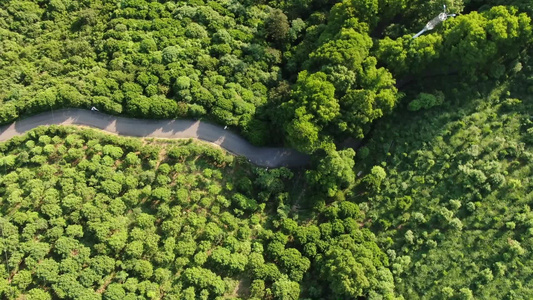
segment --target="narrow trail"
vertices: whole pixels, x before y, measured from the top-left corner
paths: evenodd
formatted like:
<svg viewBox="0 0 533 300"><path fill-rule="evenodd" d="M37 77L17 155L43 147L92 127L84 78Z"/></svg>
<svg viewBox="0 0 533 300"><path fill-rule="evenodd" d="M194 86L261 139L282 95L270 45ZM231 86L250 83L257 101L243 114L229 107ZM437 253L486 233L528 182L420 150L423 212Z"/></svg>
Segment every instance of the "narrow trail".
<svg viewBox="0 0 533 300"><path fill-rule="evenodd" d="M92 112L88 110L70 108L43 113L19 120L11 124L0 127L0 141L5 141L15 136L21 135L36 127L45 125L80 125L100 129L107 132L124 136L166 138L172 139L177 138L193 138L213 143L236 155L242 155L258 166L271 167L301 167L309 164L309 156L288 148L256 147L237 134L216 125L200 121L188 120L158 120L138 119L107 115L99 112Z"/></svg>

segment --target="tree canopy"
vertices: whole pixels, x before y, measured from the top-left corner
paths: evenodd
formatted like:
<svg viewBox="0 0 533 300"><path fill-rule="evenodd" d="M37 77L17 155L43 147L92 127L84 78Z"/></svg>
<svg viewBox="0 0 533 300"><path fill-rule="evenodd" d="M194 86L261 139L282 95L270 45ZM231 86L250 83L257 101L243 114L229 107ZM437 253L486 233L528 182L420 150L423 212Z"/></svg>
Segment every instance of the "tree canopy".
<svg viewBox="0 0 533 300"><path fill-rule="evenodd" d="M261 168L211 145L189 140L163 140L114 136L86 128L45 126L0 144L0 297L7 299L380 299L532 299L531 274L533 123L533 6L526 0L484 0L430 1L420 0L176 1L126 0L122 1L10 0L0 2L0 124L7 124L30 115L69 107L92 108L108 114L153 119L204 119L231 131L221 145L238 133L257 146L294 148L311 158L304 168ZM441 11L444 3L452 16L417 38L413 36ZM17 122L14 129L25 131L24 122Z"/></svg>

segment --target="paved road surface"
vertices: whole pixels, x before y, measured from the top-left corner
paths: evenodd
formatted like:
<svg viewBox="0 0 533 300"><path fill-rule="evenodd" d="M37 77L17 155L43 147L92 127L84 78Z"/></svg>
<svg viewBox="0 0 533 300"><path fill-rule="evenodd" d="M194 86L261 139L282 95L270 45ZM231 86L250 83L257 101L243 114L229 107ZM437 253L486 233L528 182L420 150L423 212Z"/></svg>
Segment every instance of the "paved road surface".
<svg viewBox="0 0 533 300"><path fill-rule="evenodd" d="M66 125L82 125L97 128L112 133L125 136L169 138L194 138L214 143L234 154L245 156L256 165L268 167L278 167L282 166L293 167L305 166L310 161L308 156L291 149L281 148L255 147L238 135L213 124L190 120L157 120L137 119L113 116L98 112L80 109L62 109L36 115L20 120L8 125L0 127L0 141L4 141L14 136L22 134L38 126L55 124Z"/></svg>

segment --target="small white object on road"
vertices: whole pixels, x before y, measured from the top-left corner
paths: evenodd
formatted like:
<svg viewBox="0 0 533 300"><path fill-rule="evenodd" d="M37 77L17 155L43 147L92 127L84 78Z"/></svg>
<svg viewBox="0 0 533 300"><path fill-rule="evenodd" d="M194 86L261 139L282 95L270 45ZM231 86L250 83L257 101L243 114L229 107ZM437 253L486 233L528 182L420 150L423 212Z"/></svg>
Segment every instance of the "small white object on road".
<svg viewBox="0 0 533 300"><path fill-rule="evenodd" d="M91 111L98 111L98 109L97 108L93 106L91 109Z"/></svg>
<svg viewBox="0 0 533 300"><path fill-rule="evenodd" d="M226 130L228 126L226 125L224 128L224 130Z"/></svg>

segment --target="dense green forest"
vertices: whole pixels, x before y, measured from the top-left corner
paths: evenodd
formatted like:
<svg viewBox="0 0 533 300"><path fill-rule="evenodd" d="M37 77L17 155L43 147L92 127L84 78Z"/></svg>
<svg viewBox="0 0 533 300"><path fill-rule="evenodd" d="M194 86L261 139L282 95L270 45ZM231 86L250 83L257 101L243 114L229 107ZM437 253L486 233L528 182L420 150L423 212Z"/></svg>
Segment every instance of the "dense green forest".
<svg viewBox="0 0 533 300"><path fill-rule="evenodd" d="M467 3L472 7L479 7L480 12L473 11L449 20L438 28L439 32L411 40L411 36L441 9L441 3L421 5L420 1L379 1L375 0L334 2L306 1L292 3L221 1L82 1L53 0L13 1L0 3L1 29L0 94L3 105L0 115L0 122L10 122L21 116L64 106L85 107L95 106L109 113L153 118L208 117L222 124L236 126L254 143L277 142L282 139L303 151L312 152L319 148L332 149L333 143L350 137L361 138L373 121L390 112L401 97L395 81L430 74L435 69L440 73L460 72L465 80L474 81L481 77L500 78L506 74L509 60L514 60L531 38L531 6L528 1L514 1L515 6L495 6ZM449 4L450 11L461 12L466 4L457 1Z"/></svg>
<svg viewBox="0 0 533 300"><path fill-rule="evenodd" d="M365 292L392 298L394 283L387 256L377 245L375 235L358 224L364 219L357 205L347 201L340 204L333 215L326 212L308 218L301 224L288 216L298 210L297 203L290 202L291 192L286 185L294 176L290 170L283 168L268 170L251 166L246 159L235 158L219 150L187 141L172 143L123 138L98 133L93 130L54 126L40 128L1 145L3 155L0 161L4 172L2 178L2 250L8 257L0 266L0 292L7 298L49 299L53 297L73 299L120 299L156 298L175 299L254 298L296 299L300 296L312 298L326 296L351 298ZM352 263L346 274L337 271L347 260ZM346 283L339 281L346 275L353 275L353 282ZM315 286L313 281L321 277L330 279ZM300 289L300 281L307 289Z"/></svg>
<svg viewBox="0 0 533 300"><path fill-rule="evenodd" d="M431 109L421 113L406 112L389 118L379 125L370 143L359 151L360 156L355 164L364 169L371 168L373 163L379 163L387 175L378 188L373 186L354 198L364 212L367 225L378 235L381 247L389 256L398 292L407 299L432 298L472 299L472 295L480 299L530 299L533 295L533 263L531 238L532 230L533 172L533 67L528 68L529 79L524 82L523 77L496 85L479 85L463 89L460 94L446 96L447 101L437 109Z"/></svg>
<svg viewBox="0 0 533 300"><path fill-rule="evenodd" d="M173 141L117 137L84 128L50 126L0 144L0 296L9 299L420 299L533 299L533 215L531 208L533 197L533 6L529 0L342 0L260 0L124 1L8 0L0 2L0 123L5 124L30 115L63 107L97 108L105 113L143 118L204 118L235 129L255 145L286 145L312 156L309 169L264 169L207 144L187 140ZM444 3L456 15L414 40L412 36L441 11Z"/></svg>

